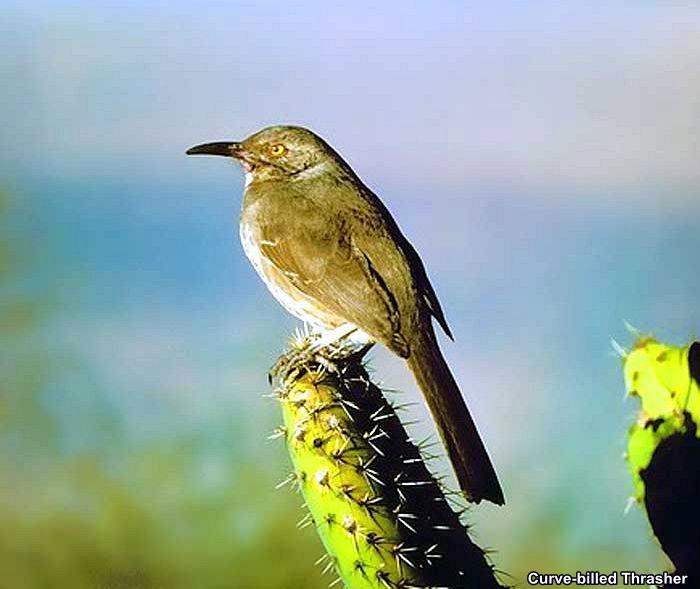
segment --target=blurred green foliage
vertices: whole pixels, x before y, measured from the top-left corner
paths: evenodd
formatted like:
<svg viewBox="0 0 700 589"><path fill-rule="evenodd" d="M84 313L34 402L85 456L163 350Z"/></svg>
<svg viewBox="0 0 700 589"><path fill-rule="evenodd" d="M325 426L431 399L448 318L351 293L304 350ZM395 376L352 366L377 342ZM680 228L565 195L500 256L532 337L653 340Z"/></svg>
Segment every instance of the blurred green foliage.
<svg viewBox="0 0 700 589"><path fill-rule="evenodd" d="M297 506L277 493L274 501L267 497L268 509L250 495L275 486L256 466L231 469L225 485L204 494L193 488L189 459L178 460L172 448L165 451L143 451L133 458L128 477L109 476L97 457L81 457L16 482L20 485L2 490L0 516L4 532L0 540L0 586L14 589L42 587L156 588L311 587L324 586L312 564L316 541L295 529Z"/></svg>
<svg viewBox="0 0 700 589"><path fill-rule="evenodd" d="M68 430L88 429L83 413L67 421L54 418L52 406L61 403L60 374L66 361L74 371L81 360L67 357L41 337L43 323L50 321L52 302L27 286L33 269L31 237L1 230L0 249L0 500L0 589L81 588L119 589L134 588L314 588L328 585L313 564L320 552L320 544L311 530L297 531L299 497L273 489L282 475L280 463L222 461L212 477L200 439L134 443L124 432L119 414L98 417L108 443L73 452L66 451L62 440ZM21 212L5 193L0 192L0 229L5 229L8 216Z"/></svg>

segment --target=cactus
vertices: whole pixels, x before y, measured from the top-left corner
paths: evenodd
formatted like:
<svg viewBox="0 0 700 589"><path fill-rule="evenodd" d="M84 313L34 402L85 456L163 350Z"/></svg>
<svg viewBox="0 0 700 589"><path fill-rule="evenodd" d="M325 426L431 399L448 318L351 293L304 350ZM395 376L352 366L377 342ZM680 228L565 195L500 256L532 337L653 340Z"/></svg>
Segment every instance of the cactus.
<svg viewBox="0 0 700 589"><path fill-rule="evenodd" d="M629 430L627 458L635 486L635 500L644 503L653 531L679 573L688 573L691 578L690 586L696 587L700 582L700 440L697 435L700 417L700 343L696 342L686 347L675 347L661 343L649 336L639 337L631 352L624 354L624 375L628 395L640 397L641 409L637 422Z"/></svg>
<svg viewBox="0 0 700 589"><path fill-rule="evenodd" d="M696 343L682 348L662 344L649 336L639 337L624 359L624 372L627 395L640 398L641 409L638 419L629 431L628 459L635 486L635 499L642 501L645 496L644 472L650 465L654 452L663 440L675 434L684 434L696 430L700 419L700 390L697 379L691 376L690 357L697 364L700 351L700 344Z"/></svg>
<svg viewBox="0 0 700 589"><path fill-rule="evenodd" d="M326 348L318 354L303 353L310 344L306 340L296 344L277 366L279 385L275 393L282 405L284 425L276 434L285 439L294 469L286 481L299 487L309 512L299 525L314 525L328 554L321 558L327 571L334 568L347 589L454 588L495 588L500 586L483 551L470 540L458 514L452 509L441 486L427 469L418 446L411 441L392 406L369 377L362 363L364 351L352 353L339 347Z"/></svg>

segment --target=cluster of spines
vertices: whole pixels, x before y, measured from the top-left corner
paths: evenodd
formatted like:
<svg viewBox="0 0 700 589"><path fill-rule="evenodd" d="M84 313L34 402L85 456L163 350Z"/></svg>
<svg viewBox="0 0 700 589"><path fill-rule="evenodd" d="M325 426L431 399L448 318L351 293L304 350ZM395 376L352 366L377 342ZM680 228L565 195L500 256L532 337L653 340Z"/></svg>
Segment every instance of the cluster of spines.
<svg viewBox="0 0 700 589"><path fill-rule="evenodd" d="M275 434L285 438L295 471L285 482L294 482L302 492L309 512L300 525L315 525L328 554L321 562L327 571L334 567L339 576L336 581L351 589L375 588L379 589L500 587L483 551L470 540L458 514L452 509L441 486L427 469L419 446L413 443L381 389L370 381L360 355L331 354L325 358L300 356L286 365L276 394L282 404L285 426Z"/></svg>

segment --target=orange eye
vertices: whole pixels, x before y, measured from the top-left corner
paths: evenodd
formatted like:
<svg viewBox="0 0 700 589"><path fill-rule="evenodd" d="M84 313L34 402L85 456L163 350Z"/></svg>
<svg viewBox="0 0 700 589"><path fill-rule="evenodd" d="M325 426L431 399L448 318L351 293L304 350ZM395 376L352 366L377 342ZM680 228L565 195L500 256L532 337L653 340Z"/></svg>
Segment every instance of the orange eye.
<svg viewBox="0 0 700 589"><path fill-rule="evenodd" d="M285 146L281 144L275 144L269 147L269 152L272 156L276 157L280 157L285 154L287 150Z"/></svg>

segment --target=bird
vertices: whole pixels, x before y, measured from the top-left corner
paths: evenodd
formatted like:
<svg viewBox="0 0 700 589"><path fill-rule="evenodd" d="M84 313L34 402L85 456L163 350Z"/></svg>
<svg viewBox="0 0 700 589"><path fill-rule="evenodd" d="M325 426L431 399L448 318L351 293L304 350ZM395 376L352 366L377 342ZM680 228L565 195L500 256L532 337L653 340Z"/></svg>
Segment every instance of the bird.
<svg viewBox="0 0 700 589"><path fill-rule="evenodd" d="M240 141L219 141L196 145L186 151L187 155L212 155L233 158L245 169L245 185L240 220L240 237L245 254L274 297L288 312L320 330L324 344L350 337L383 345L406 361L427 403L465 498L477 504L484 499L500 506L506 502L493 466L459 388L440 350L433 320L437 322L448 337L454 339L420 257L381 200L363 182L346 161L326 141L309 129L291 124L267 127Z"/></svg>

